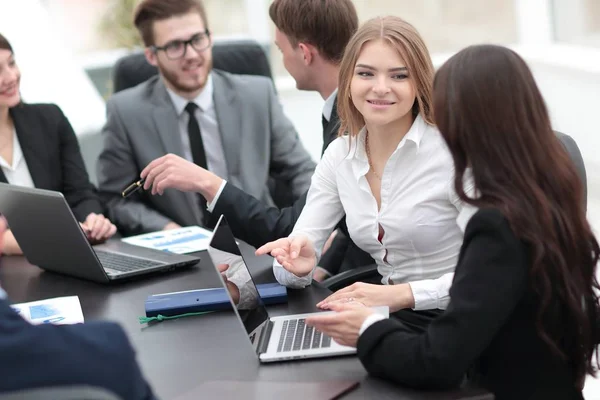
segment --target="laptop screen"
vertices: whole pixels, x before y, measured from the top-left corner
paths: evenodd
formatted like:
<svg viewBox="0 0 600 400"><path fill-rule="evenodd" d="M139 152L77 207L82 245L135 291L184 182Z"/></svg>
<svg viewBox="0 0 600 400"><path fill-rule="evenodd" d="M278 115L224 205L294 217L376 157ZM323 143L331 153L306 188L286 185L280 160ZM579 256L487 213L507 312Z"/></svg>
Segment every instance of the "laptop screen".
<svg viewBox="0 0 600 400"><path fill-rule="evenodd" d="M265 306L260 297L256 286L252 278L231 230L223 214L215 227L208 249L209 255L217 271L229 297L235 312L243 325L254 348L258 352L258 345L261 332L265 327L269 317Z"/></svg>

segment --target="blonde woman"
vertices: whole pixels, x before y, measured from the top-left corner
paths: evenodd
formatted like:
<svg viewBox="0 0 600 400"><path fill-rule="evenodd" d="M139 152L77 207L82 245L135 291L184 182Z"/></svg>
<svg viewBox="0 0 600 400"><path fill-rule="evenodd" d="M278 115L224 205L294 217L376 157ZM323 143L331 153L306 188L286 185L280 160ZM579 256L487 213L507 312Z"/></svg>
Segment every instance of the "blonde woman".
<svg viewBox="0 0 600 400"><path fill-rule="evenodd" d="M279 282L289 287L299 288L308 285L324 242L345 213L351 239L376 260L383 285L358 283L337 292L318 305L326 310L332 302L357 301L369 306L388 305L391 312L411 308L420 312L405 312L408 322L420 330L448 304L448 292L462 239L466 211L461 213L463 205L454 192L452 159L441 135L433 124L432 103L433 66L424 41L413 26L398 17L383 17L370 20L360 27L349 43L341 64L338 100L338 112L341 120L340 137L328 147L314 174L305 207L290 236L267 244L257 250L257 254L269 253L275 257L274 274Z"/></svg>

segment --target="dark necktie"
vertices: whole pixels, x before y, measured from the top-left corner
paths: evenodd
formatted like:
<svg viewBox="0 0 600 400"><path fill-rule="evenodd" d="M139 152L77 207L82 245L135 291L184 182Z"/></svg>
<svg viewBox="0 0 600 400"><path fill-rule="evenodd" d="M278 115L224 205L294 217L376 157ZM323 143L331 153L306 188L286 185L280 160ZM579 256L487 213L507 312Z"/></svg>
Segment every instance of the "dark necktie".
<svg viewBox="0 0 600 400"><path fill-rule="evenodd" d="M189 116L188 131L190 146L193 162L199 166L208 170L207 160L199 125L194 111L199 108L195 103L189 102L185 108L185 109ZM208 227L211 215L207 210L206 201L204 197L198 194L200 207L202 213L204 225Z"/></svg>
<svg viewBox="0 0 600 400"><path fill-rule="evenodd" d="M195 103L189 102L185 108L189 115L188 130L188 134L190 143L190 147L193 160L194 163L206 169L208 169L207 159L198 122L195 116L195 111L199 108Z"/></svg>
<svg viewBox="0 0 600 400"><path fill-rule="evenodd" d="M323 114L322 115L322 123L323 133L325 133L327 127L329 123L329 122Z"/></svg>

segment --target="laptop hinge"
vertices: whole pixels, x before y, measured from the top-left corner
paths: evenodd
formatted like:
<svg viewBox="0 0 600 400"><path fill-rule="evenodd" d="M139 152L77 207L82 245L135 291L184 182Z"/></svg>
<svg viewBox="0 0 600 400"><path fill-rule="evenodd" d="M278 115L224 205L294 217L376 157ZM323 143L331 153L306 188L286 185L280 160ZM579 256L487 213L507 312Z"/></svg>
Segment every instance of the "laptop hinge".
<svg viewBox="0 0 600 400"><path fill-rule="evenodd" d="M266 325L261 331L257 348L257 353L260 354L266 353L266 352L268 348L269 341L274 324L270 319L266 321Z"/></svg>

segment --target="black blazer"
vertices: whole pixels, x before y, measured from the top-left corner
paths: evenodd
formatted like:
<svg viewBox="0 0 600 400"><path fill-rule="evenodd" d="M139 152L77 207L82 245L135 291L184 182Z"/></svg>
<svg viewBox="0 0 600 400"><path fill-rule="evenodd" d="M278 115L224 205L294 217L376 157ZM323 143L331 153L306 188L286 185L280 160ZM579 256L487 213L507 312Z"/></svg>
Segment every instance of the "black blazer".
<svg viewBox="0 0 600 400"><path fill-rule="evenodd" d="M17 135L21 148L35 187L39 188L62 192L76 217L80 221L84 221L88 214L92 212L102 214L104 210L97 195L96 190L90 182L80 150L77 138L69 122L58 106L51 104L28 104L22 103L8 110L14 122ZM0 182L8 183L2 170L0 168Z"/></svg>
<svg viewBox="0 0 600 400"><path fill-rule="evenodd" d="M123 399L140 400L154 399L154 395L138 367L133 349L123 330L117 324L105 322L87 322L83 324L56 326L47 324L35 326L28 323L13 311L6 300L0 299L0 352L3 360L0 364L0 393L10 392L20 390L65 385L88 385L108 390Z"/></svg>
<svg viewBox="0 0 600 400"><path fill-rule="evenodd" d="M270 207L231 184L226 184L213 210L213 214L217 216L224 214L228 221L234 235L255 247L259 247L266 243L289 235L293 228L306 202L307 192L294 202L292 206L280 209L274 207ZM344 217L340 224L340 229L345 234L337 236L331 248L322 258L321 265L334 274L343 270L373 264L374 260L368 254L357 247L349 238ZM337 113L337 98L336 98L330 119L323 131L323 153L331 142L337 138L339 126L339 117Z"/></svg>
<svg viewBox="0 0 600 400"><path fill-rule="evenodd" d="M530 264L527 246L514 235L506 219L498 210L486 209L477 212L468 223L450 294L451 300L446 311L431 323L426 332L419 334L406 327L399 320L387 319L373 324L360 336L357 347L360 359L370 374L405 385L423 388L446 388L460 384L468 370L471 379L494 393L497 400L540 399L583 399L581 392L575 388L572 369L552 355L549 349L537 334L535 324L539 301L530 286L529 277Z"/></svg>

